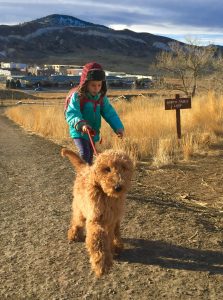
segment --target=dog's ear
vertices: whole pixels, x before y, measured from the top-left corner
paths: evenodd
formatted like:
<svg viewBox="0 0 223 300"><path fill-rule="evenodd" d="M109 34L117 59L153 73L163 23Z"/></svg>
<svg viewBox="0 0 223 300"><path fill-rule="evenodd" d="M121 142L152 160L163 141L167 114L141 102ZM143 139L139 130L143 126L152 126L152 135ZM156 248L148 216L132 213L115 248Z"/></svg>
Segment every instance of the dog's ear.
<svg viewBox="0 0 223 300"><path fill-rule="evenodd" d="M77 154L72 151L65 148L62 148L61 152L61 156L64 157L68 157L68 158L76 170L78 171L85 166L86 166L86 164Z"/></svg>

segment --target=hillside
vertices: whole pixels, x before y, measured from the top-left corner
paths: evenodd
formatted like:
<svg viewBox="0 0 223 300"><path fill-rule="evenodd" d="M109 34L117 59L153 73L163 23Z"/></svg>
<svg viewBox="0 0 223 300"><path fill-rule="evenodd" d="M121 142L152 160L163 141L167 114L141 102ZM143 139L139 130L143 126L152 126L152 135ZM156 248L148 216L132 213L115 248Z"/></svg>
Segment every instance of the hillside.
<svg viewBox="0 0 223 300"><path fill-rule="evenodd" d="M138 33L128 30L114 30L104 26L86 22L70 16L56 14L28 22L12 26L0 25L0 59L6 61L20 61L26 63L83 64L90 60L100 61L107 69L131 72L135 72L148 73L148 69L156 54L162 49L168 49L168 43L175 40L168 38L147 33Z"/></svg>

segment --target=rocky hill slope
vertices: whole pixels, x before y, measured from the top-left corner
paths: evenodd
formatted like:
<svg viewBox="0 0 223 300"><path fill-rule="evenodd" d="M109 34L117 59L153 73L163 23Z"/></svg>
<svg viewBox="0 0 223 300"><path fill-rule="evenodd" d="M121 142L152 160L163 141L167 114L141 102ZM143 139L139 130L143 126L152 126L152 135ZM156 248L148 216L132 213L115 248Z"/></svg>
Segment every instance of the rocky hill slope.
<svg viewBox="0 0 223 300"><path fill-rule="evenodd" d="M83 64L90 60L95 60L99 61L107 68L114 70L122 70L128 72L132 71L146 73L148 72L148 68L157 53L162 49L168 49L168 43L175 41L168 38L147 33L138 33L128 30L116 30L100 25L89 23L70 16L53 14L49 16L21 24L10 26L0 25L0 59L6 61L19 61L28 63Z"/></svg>

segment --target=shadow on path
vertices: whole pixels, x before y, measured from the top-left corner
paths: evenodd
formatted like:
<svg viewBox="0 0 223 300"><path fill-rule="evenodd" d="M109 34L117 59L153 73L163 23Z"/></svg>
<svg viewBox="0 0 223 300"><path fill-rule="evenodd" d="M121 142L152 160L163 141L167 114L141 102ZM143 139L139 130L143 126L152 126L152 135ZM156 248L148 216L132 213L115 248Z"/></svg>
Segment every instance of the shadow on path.
<svg viewBox="0 0 223 300"><path fill-rule="evenodd" d="M173 245L163 241L150 241L142 239L124 239L125 244L128 244L128 248L125 249L118 259L120 261L126 261L130 263L139 263L149 265L156 265L160 266L164 268L197 271L208 271L212 274L223 274L223 253L221 252L206 250L196 249L192 249L180 246Z"/></svg>

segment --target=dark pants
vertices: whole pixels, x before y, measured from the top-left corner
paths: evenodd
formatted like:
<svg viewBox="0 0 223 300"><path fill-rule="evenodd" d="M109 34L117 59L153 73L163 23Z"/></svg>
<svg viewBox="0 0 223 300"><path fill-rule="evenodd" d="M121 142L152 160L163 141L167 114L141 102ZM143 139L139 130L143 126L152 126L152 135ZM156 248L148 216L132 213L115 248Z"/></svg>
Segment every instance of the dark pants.
<svg viewBox="0 0 223 300"><path fill-rule="evenodd" d="M86 140L82 138L76 138L75 137L74 142L77 147L80 154L81 158L89 164L92 164L93 156L93 149L91 145L90 141Z"/></svg>

